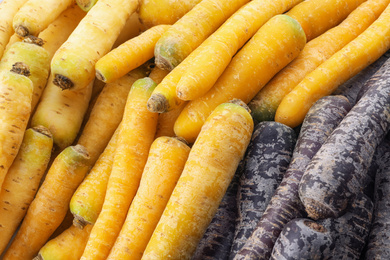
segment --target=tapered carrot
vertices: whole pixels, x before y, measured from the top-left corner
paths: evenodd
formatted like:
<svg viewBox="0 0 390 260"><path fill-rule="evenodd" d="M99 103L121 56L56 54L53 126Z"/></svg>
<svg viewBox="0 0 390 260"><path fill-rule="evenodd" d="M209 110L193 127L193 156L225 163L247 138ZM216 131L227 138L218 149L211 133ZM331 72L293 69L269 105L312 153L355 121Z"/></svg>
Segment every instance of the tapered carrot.
<svg viewBox="0 0 390 260"><path fill-rule="evenodd" d="M0 256L23 218L29 206L35 195L50 158L53 143L51 135L47 129L43 127L37 127L26 130L20 149L13 163L9 169L0 192Z"/></svg>
<svg viewBox="0 0 390 260"><path fill-rule="evenodd" d="M61 0L57 1L53 0L28 0L20 9L15 15L13 19L13 28L16 33L21 36L24 37L28 35L32 35L37 36L39 32L43 30L60 15L60 14L74 3L74 0Z"/></svg>
<svg viewBox="0 0 390 260"><path fill-rule="evenodd" d="M390 5L386 8L376 21L371 24L367 29L356 38L306 76L290 93L283 98L275 114L275 121L294 127L300 124L309 109L314 102L320 98L331 93L340 85L372 63L390 49L390 29L388 25L390 22Z"/></svg>
<svg viewBox="0 0 390 260"><path fill-rule="evenodd" d="M138 36L131 39L114 49L99 59L96 63L95 67L97 80L98 79L105 82L112 82L149 60L154 57L154 48L156 43L161 36L171 25L158 25L149 29Z"/></svg>
<svg viewBox="0 0 390 260"><path fill-rule="evenodd" d="M128 96L118 138L111 174L107 185L107 189L102 209L96 222L92 230L85 250L81 259L106 259L119 233L133 198L138 188L142 172L145 165L150 147L154 139L158 114L148 111L146 107L146 103L156 85L150 78L144 78L136 81L133 85Z"/></svg>
<svg viewBox="0 0 390 260"><path fill-rule="evenodd" d="M189 154L190 150L189 146L179 139L172 137L159 137L152 143L146 164L144 169L139 187L130 208L120 233L107 259L141 259L144 250L162 214L174 188L181 174Z"/></svg>
<svg viewBox="0 0 390 260"><path fill-rule="evenodd" d="M174 129L176 135L185 138L190 144L194 142L205 120L215 107L234 98L242 99L246 104L251 100L262 87L279 71L298 55L306 43L305 35L301 27L297 21L290 17L282 14L272 17L267 23L263 25L245 46L238 52L212 89L205 95L188 103L175 122ZM283 37L282 41L279 37Z"/></svg>
<svg viewBox="0 0 390 260"><path fill-rule="evenodd" d="M8 41L9 43L10 38L14 33L13 26L12 28L12 23L14 16L18 11L20 8L27 0L4 0L1 2L0 9L0 60L2 56L5 48L6 48Z"/></svg>
<svg viewBox="0 0 390 260"><path fill-rule="evenodd" d="M15 158L22 142L23 137L31 112L31 105L33 86L32 81L24 75L29 75L28 69L22 64L17 64L12 71L0 71L0 121L2 122L0 132L0 188L4 180L6 174L8 170Z"/></svg>
<svg viewBox="0 0 390 260"><path fill-rule="evenodd" d="M95 65L98 60L109 51L120 33L130 15L135 12L138 6L138 0L99 0L80 22L64 44L58 49L51 62L51 70L54 76L54 81L56 85L63 89L80 89L85 87L95 78Z"/></svg>
<svg viewBox="0 0 390 260"><path fill-rule="evenodd" d="M275 113L277 108L284 96L288 94L305 76L343 47L355 38L377 19L389 3L389 0L368 0L355 9L342 23L312 40L308 42L298 57L294 60L274 77L272 79L251 101L248 105L250 107L252 116L258 121L265 121L274 120Z"/></svg>
<svg viewBox="0 0 390 260"><path fill-rule="evenodd" d="M216 211L238 166L239 162L243 157L250 140L253 129L253 121L248 111L239 105L231 103L224 103L217 107L208 118L198 138L192 147L183 171L154 232L146 248L142 259L190 259L195 250L197 245Z"/></svg>
<svg viewBox="0 0 390 260"><path fill-rule="evenodd" d="M232 1L216 0L205 0L196 5L173 25L157 42L154 52L156 59L156 65L163 69L170 70L174 68L180 63L227 19L243 5L249 1L247 0L236 0Z"/></svg>
<svg viewBox="0 0 390 260"><path fill-rule="evenodd" d="M69 146L58 155L49 170L42 185L36 195L28 210L26 215L18 232L10 247L5 254L4 259L31 259L37 254L39 250L46 242L49 237L60 224L66 214L71 196L84 177L88 169L87 160L88 162L88 154L84 147L78 145L74 146Z"/></svg>

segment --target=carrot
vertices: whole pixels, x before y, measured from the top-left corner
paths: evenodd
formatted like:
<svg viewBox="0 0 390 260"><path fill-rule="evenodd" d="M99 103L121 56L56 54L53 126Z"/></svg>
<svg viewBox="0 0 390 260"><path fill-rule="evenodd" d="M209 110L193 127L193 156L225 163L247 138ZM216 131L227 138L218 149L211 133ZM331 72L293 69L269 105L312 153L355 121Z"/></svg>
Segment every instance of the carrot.
<svg viewBox="0 0 390 260"><path fill-rule="evenodd" d="M29 75L28 69L22 64L17 63L11 71L0 71L0 119L2 123L0 134L0 188L4 180L6 174L8 170L15 158L22 142L23 137L31 112L31 105L33 86L32 81L24 75Z"/></svg>
<svg viewBox="0 0 390 260"><path fill-rule="evenodd" d="M183 141L173 137L159 137L152 143L144 170L142 176L139 187L128 212L126 219L111 251L107 259L141 259L142 255L153 232L162 214L174 188L181 174L191 149Z"/></svg>
<svg viewBox="0 0 390 260"><path fill-rule="evenodd" d="M18 42L20 42L25 38L18 35L15 32L9 39L8 43L7 43L3 52L3 53L13 45L13 43Z"/></svg>
<svg viewBox="0 0 390 260"><path fill-rule="evenodd" d="M81 256L87 242L91 230L93 225L88 225L81 229L73 225L58 236L47 242L39 251L38 256L32 260L49 260L53 259L60 260L78 260Z"/></svg>
<svg viewBox="0 0 390 260"><path fill-rule="evenodd" d="M0 255L4 250L18 226L21 222L29 206L35 195L50 158L53 143L51 135L47 129L43 127L37 127L26 130L20 149L13 163L9 169L1 189L0 196L0 233L2 234L0 238Z"/></svg>
<svg viewBox="0 0 390 260"><path fill-rule="evenodd" d="M42 185L38 191L28 210L26 215L18 232L10 247L5 254L4 259L30 259L37 255L39 250L46 242L49 237L60 224L66 214L71 196L84 177L88 169L87 161L89 156L83 146L78 145L76 146L69 146L58 155L49 170Z"/></svg>
<svg viewBox="0 0 390 260"><path fill-rule="evenodd" d="M295 0L291 1L281 0L274 1L268 0L254 0L245 5L236 12L215 32L209 37L178 66L171 72L169 77L160 84L157 87L148 103L148 107L151 111L160 113L169 111L180 105L185 100L189 100L184 97L185 93L180 94L177 88L179 84L193 90L193 99L196 95L199 97L210 89L228 65L234 55L245 43L249 39L255 34L258 29L272 17L277 14L282 13L302 0ZM196 82L196 86L192 84L189 80Z"/></svg>
<svg viewBox="0 0 390 260"><path fill-rule="evenodd" d="M142 79L137 80L133 85L128 96L117 142L117 147L115 153L112 168L102 209L96 221L92 230L85 250L81 259L106 259L116 239L125 220L128 210L138 188L143 169L147 160L149 149L154 139L158 115L147 110L146 103L156 85L152 80L146 77Z"/></svg>
<svg viewBox="0 0 390 260"><path fill-rule="evenodd" d="M0 9L0 60L3 55L3 53L10 39L10 38L14 33L14 31L12 25L13 18L20 8L27 0L4 0L1 2Z"/></svg>
<svg viewBox="0 0 390 260"><path fill-rule="evenodd" d="M390 48L390 29L388 25L390 22L390 5L386 8L376 21L371 24L366 30L310 73L287 95L282 100L275 114L275 121L283 123L292 127L299 125L302 121L310 106L321 97L330 94L342 84L379 58Z"/></svg>
<svg viewBox="0 0 390 260"><path fill-rule="evenodd" d="M169 25L158 25L149 29L138 36L131 39L109 52L97 61L95 67L97 80L98 79L105 82L112 82L149 60L154 57L154 46L163 33L171 26Z"/></svg>
<svg viewBox="0 0 390 260"><path fill-rule="evenodd" d="M282 70L263 88L259 92L251 101L248 105L250 108L255 119L259 121L263 121L274 120L275 114L278 107L284 96L288 94L305 76L338 51L348 43L354 39L376 20L390 2L389 0L368 0L355 9L342 23L308 42L298 57ZM311 12L313 18L316 14L321 12L321 8L318 12ZM317 2L312 0L304 2L305 4ZM331 1L321 1L322 4ZM343 2L339 1L340 5Z"/></svg>
<svg viewBox="0 0 390 260"><path fill-rule="evenodd" d="M99 156L103 151L117 127L118 127L122 119L125 108L126 100L131 87L135 81L146 76L149 72L147 66L142 66L142 67L135 69L114 82L106 84L97 99L90 113L89 118L80 135L78 143L86 147L90 154L91 166L95 163Z"/></svg>
<svg viewBox="0 0 390 260"><path fill-rule="evenodd" d="M225 103L217 107L208 118L198 138L192 147L183 171L154 232L146 248L142 259L190 259L204 233L216 212L221 201L231 181L240 161L243 157L250 140L253 129L253 121L249 113L241 104Z"/></svg>
<svg viewBox="0 0 390 260"><path fill-rule="evenodd" d="M17 42L13 44L10 48L6 50L0 62L0 70L8 70L12 69L12 65L18 62L22 62L28 66L30 73L29 78L33 84L33 92L31 106L31 110L34 110L39 100L46 85L47 79L49 75L50 64L50 60L48 52L42 47L41 47L43 43L41 39L31 36L33 37L26 38L21 42Z"/></svg>
<svg viewBox="0 0 390 260"><path fill-rule="evenodd" d="M88 224L94 224L101 210L103 204L108 182L112 168L115 152L117 145L117 140L120 127L118 127L107 146L94 164L87 176L79 186L73 195L70 201L70 210L74 217L73 224L82 229Z"/></svg>
<svg viewBox="0 0 390 260"><path fill-rule="evenodd" d="M61 14L65 10L75 2L72 0L62 0L58 1L50 0L28 0L20 9L14 16L12 25L15 32L16 33L21 36L24 37L28 35L32 35L37 36L39 32L43 30Z"/></svg>
<svg viewBox="0 0 390 260"><path fill-rule="evenodd" d="M141 22L146 29L150 28L157 25L164 24L173 24L189 11L197 4L202 0L180 0L176 1L164 0L140 0L139 13L139 17Z"/></svg>
<svg viewBox="0 0 390 260"><path fill-rule="evenodd" d="M134 13L138 6L138 0L99 0L80 22L62 46L58 49L53 58L51 64L51 70L54 76L54 83L62 89L80 89L85 87L95 78L95 65L98 59L105 55L111 48L131 14Z"/></svg>
<svg viewBox="0 0 390 260"><path fill-rule="evenodd" d="M226 20L242 6L248 2L248 0L236 0L232 1L214 0L204 0L206 1L201 1L182 17L157 41L154 52L156 60L156 65L162 69L171 70L177 66L180 63L195 49Z"/></svg>
<svg viewBox="0 0 390 260"><path fill-rule="evenodd" d="M119 35L115 41L112 48L116 48L127 41L128 40L139 35L142 31L142 27L139 20L139 16L137 12L134 12L127 21Z"/></svg>
<svg viewBox="0 0 390 260"><path fill-rule="evenodd" d="M95 5L98 0L76 0L77 5L85 12L87 12Z"/></svg>
<svg viewBox="0 0 390 260"><path fill-rule="evenodd" d="M213 87L208 93L201 97L188 103L175 122L174 130L177 136L181 136L191 143L195 140L205 120L215 107L222 103L234 98L242 99L246 104L251 100L262 87L279 71L298 55L305 45L306 42L304 33L298 22L286 15L276 15L264 24L240 51L235 56L229 65ZM276 31L280 32L278 34L272 33ZM282 36L283 41L279 40Z"/></svg>

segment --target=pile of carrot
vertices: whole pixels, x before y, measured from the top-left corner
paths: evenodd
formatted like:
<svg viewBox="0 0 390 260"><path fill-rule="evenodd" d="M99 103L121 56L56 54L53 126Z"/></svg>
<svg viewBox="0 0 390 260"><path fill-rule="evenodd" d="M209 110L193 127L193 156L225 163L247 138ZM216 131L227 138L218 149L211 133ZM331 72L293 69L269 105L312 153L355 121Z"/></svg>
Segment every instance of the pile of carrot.
<svg viewBox="0 0 390 260"><path fill-rule="evenodd" d="M159 259L195 260L282 259L389 259L390 221L383 197L390 188L385 177L389 170L390 109L390 0L114 0L0 0L0 258L5 260L18 259L50 260Z"/></svg>

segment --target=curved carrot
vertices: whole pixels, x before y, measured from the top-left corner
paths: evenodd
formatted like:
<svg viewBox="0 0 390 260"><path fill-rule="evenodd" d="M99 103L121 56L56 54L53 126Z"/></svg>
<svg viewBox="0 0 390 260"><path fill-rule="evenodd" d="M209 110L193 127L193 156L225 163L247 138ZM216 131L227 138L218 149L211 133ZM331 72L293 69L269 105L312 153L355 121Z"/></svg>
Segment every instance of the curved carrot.
<svg viewBox="0 0 390 260"><path fill-rule="evenodd" d="M275 121L283 123L291 127L294 127L302 123L304 117L312 104L321 97L331 94L336 88L342 84L379 58L390 48L390 14L390 5L386 8L376 21L371 24L366 30L310 73L287 95L282 100L275 114Z"/></svg>
<svg viewBox="0 0 390 260"><path fill-rule="evenodd" d="M81 259L106 259L116 239L125 220L127 212L138 188L141 175L147 159L149 149L154 139L158 115L147 110L146 103L156 85L150 78L144 78L136 81L133 85L128 96L118 138L111 174L108 182L107 189L102 209L96 221L92 230L85 250Z"/></svg>
<svg viewBox="0 0 390 260"><path fill-rule="evenodd" d="M50 236L61 223L66 214L71 196L77 187L81 182L85 176L88 170L88 155L84 147L77 145L75 146L69 146L58 155L49 170L42 185L36 195L30 206L19 230L15 238L6 252L4 256L4 260L11 259L31 259L37 254L39 250L46 242Z"/></svg>
<svg viewBox="0 0 390 260"><path fill-rule="evenodd" d="M198 243L217 210L220 203L231 181L240 161L243 157L250 140L253 129L253 121L248 111L240 105L231 103L224 103L217 107L208 118L197 140L192 147L183 171L154 232L146 248L142 259L190 259L195 250Z"/></svg>

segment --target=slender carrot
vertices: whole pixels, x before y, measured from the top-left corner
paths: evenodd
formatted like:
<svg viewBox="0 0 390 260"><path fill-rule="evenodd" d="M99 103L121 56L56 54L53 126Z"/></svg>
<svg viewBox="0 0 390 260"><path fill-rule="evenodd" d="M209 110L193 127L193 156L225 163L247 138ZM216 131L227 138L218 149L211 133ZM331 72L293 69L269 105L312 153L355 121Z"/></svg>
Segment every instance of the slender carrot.
<svg viewBox="0 0 390 260"><path fill-rule="evenodd" d="M208 118L197 140L192 147L189 156L182 173L156 228L146 248L142 259L190 259L204 233L216 212L221 201L248 146L253 129L253 121L248 111L239 104L225 103L217 107Z"/></svg>
<svg viewBox="0 0 390 260"><path fill-rule="evenodd" d="M29 206L35 195L50 158L53 143L51 135L47 129L43 127L37 127L26 130L20 149L13 163L9 169L1 189L0 196L0 255L4 250L18 226L21 222Z"/></svg>
<svg viewBox="0 0 390 260"><path fill-rule="evenodd" d="M97 61L95 67L97 80L98 79L105 82L112 82L123 76L130 71L138 67L142 64L154 57L154 48L156 43L161 36L171 25L158 25L149 29L138 36L131 39L109 52Z"/></svg>
<svg viewBox="0 0 390 260"><path fill-rule="evenodd" d="M355 9L342 23L310 41L306 45L298 57L276 75L272 79L251 101L248 105L254 118L259 121L266 121L273 120L278 106L284 97L309 73L351 41L354 39L376 20L390 2L389 0L368 0Z"/></svg>
<svg viewBox="0 0 390 260"><path fill-rule="evenodd" d="M32 35L36 36L43 30L52 22L65 10L75 2L72 0L28 0L20 9L15 15L13 19L13 28L16 33L21 36L24 37L28 35Z"/></svg>
<svg viewBox="0 0 390 260"><path fill-rule="evenodd" d="M80 89L85 87L95 78L95 63L110 50L116 39L120 33L130 15L135 12L138 6L138 0L99 0L80 22L64 44L58 49L51 62L51 70L54 76L54 83L62 89Z"/></svg>
<svg viewBox="0 0 390 260"><path fill-rule="evenodd" d="M22 74L28 75L29 73L28 69L21 64L17 63L11 71L0 71L0 119L2 123L0 133L0 188L4 180L6 173L14 160L19 150L30 115L31 111L31 105L33 85L31 80Z"/></svg>
<svg viewBox="0 0 390 260"><path fill-rule="evenodd" d="M226 20L242 6L250 1L247 0L236 0L232 1L216 0L203 0L182 17L157 41L154 52L156 60L156 65L162 69L171 70L177 66L180 63L195 49Z"/></svg>
<svg viewBox="0 0 390 260"><path fill-rule="evenodd" d="M189 146L179 139L172 137L159 137L152 143L144 170L142 174L140 185L132 203L120 233L107 259L141 259L148 242L162 214L176 184L182 172L190 151Z"/></svg>
<svg viewBox="0 0 390 260"><path fill-rule="evenodd" d="M305 34L297 21L286 15L281 14L273 17L265 24L264 24L245 46L238 52L212 89L205 95L188 103L175 122L174 130L177 136L181 136L191 143L195 140L205 120L215 107L222 103L234 98L242 99L246 104L251 100L262 87L279 71L297 56L306 44ZM272 33L276 31L280 32L278 34Z"/></svg>
<svg viewBox="0 0 390 260"><path fill-rule="evenodd" d="M39 250L46 242L49 237L60 224L66 214L71 196L84 177L88 169L87 161L89 156L83 146L77 145L75 146L69 146L58 155L49 170L42 185L38 191L33 201L30 206L19 230L9 249L5 253L4 260L11 259L31 259L37 254Z"/></svg>
<svg viewBox="0 0 390 260"><path fill-rule="evenodd" d="M245 43L249 39L255 34L258 29L272 17L285 11L303 0L271 0L253 0L241 8L236 12L215 32L209 37L178 66L171 72L169 77L160 84L157 87L148 103L148 107L151 111L160 113L170 111L183 102L180 98L187 99L183 90L182 94L178 93L177 86L180 80L180 85L190 87L194 92L192 98L196 95L200 96L213 86L218 78L229 64L233 56ZM189 80L197 83L196 88Z"/></svg>
<svg viewBox="0 0 390 260"><path fill-rule="evenodd" d="M146 103L156 85L152 80L146 77L142 79L137 80L133 85L128 96L118 138L111 174L107 185L107 189L102 209L96 221L92 230L85 250L81 259L106 259L119 233L127 214L128 210L138 188L142 172L145 165L150 147L154 139L158 115L147 110Z"/></svg>
<svg viewBox="0 0 390 260"><path fill-rule="evenodd" d="M335 89L379 58L390 48L390 28L388 25L390 22L390 5L386 8L376 21L371 24L367 29L356 38L306 76L290 93L283 98L275 114L275 121L294 127L300 124L311 105L321 97L331 94Z"/></svg>
<svg viewBox="0 0 390 260"><path fill-rule="evenodd" d="M27 0L4 0L1 2L0 9L0 60L6 47L8 42L9 42L10 38L14 33L14 31L12 25L13 18L20 8Z"/></svg>

